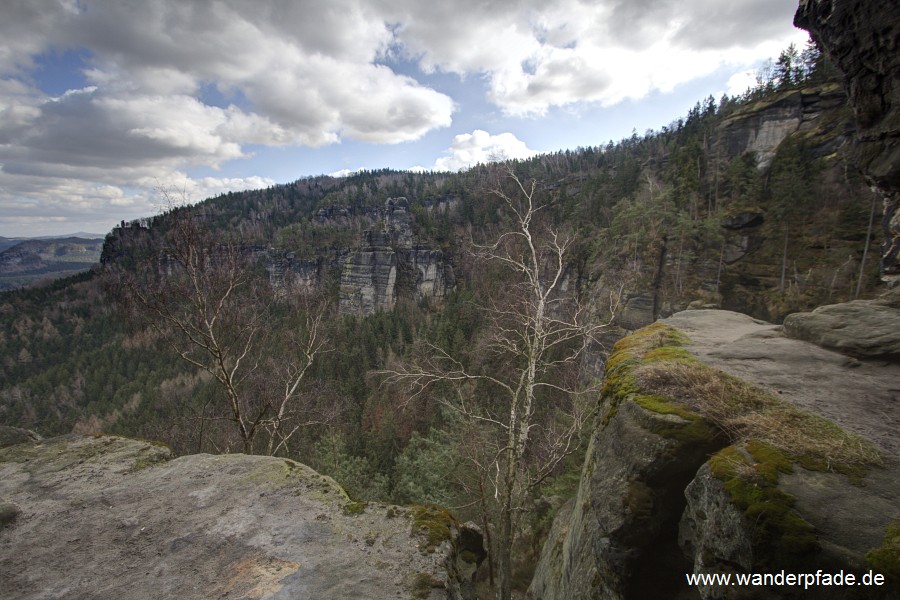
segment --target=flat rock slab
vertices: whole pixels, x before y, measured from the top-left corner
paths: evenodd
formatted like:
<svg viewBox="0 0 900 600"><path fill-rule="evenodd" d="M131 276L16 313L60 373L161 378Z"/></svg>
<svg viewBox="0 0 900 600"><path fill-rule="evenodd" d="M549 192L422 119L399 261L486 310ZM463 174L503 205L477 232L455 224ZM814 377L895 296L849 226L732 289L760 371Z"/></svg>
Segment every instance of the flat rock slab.
<svg viewBox="0 0 900 600"><path fill-rule="evenodd" d="M860 485L854 485L847 476L837 473L810 471L797 466L792 473L779 475L779 488L795 497L794 509L815 528L821 544L826 545L831 556L841 556L861 570L867 567L860 560L868 550L881 545L886 524L900 517L900 363L876 359L858 359L799 340L785 337L780 327L735 312L716 310L679 312L664 321L685 333L692 340L687 349L704 363L770 391L787 401L830 420L870 441L883 452L884 466L870 468Z"/></svg>
<svg viewBox="0 0 900 600"><path fill-rule="evenodd" d="M787 316L784 321L784 331L787 336L816 344L823 347L859 356L890 356L896 358L900 357L900 309L873 301L859 300L840 304L822 306L809 313L795 313Z"/></svg>
<svg viewBox="0 0 900 600"><path fill-rule="evenodd" d="M820 415L869 440L885 453L889 460L900 459L900 363L876 359L857 359L799 340L784 336L782 328L736 312L717 310L690 310L678 313L662 321L686 333L691 340L688 350L707 364L769 390L795 405Z"/></svg>
<svg viewBox="0 0 900 600"><path fill-rule="evenodd" d="M446 598L448 543L429 555L407 509L371 503L357 515L336 482L301 464L284 459L239 455L194 455L167 461L169 450L146 442L115 437L66 436L0 448L0 504L9 508L10 518L0 525L0 599L131 599L270 598L349 599Z"/></svg>

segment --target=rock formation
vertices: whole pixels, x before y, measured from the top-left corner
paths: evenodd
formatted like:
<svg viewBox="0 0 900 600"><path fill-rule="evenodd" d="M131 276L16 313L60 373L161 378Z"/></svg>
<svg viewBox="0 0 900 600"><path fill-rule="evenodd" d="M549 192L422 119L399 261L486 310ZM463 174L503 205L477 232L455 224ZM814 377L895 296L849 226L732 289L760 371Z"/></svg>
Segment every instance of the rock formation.
<svg viewBox="0 0 900 600"><path fill-rule="evenodd" d="M41 598L96 599L316 598L325 600L420 598L436 599L473 599L472 582L478 562L485 557L478 528L461 525L445 511L431 507L399 507L351 501L339 485L302 464L279 458L239 455L196 455L170 459L170 450L148 442L108 436L71 436L38 441L27 439L0 449L0 597L20 600Z"/></svg>
<svg viewBox="0 0 900 600"><path fill-rule="evenodd" d="M817 571L883 574L887 583L876 587L816 587L816 598L894 598L900 584L896 539L900 509L900 414L895 383L900 375L900 365L849 357L783 336L779 327L724 310L685 311L621 340L607 363L605 384L596 427L589 446L578 495L560 511L547 540L528 594L532 599L725 598L808 598L790 587L688 587L686 573L736 574Z"/></svg>
<svg viewBox="0 0 900 600"><path fill-rule="evenodd" d="M452 270L441 251L417 244L412 229L412 218L406 197L387 200L380 228L364 232L363 248L348 254L343 263L340 278L340 310L342 314L370 315L374 312L391 309L400 295L418 299L439 300L454 286L454 279Z"/></svg>
<svg viewBox="0 0 900 600"><path fill-rule="evenodd" d="M859 167L870 184L880 192L884 201L883 226L886 241L882 258L882 270L886 280L895 281L900 275L900 158L900 49L900 14L892 4L873 0L801 0L794 21L795 25L807 30L844 74L844 82L858 125L856 135Z"/></svg>
<svg viewBox="0 0 900 600"><path fill-rule="evenodd" d="M794 89L779 95L772 101L761 106L751 105L730 115L722 124L716 136L721 156L734 157L749 151L756 155L758 167L763 170L770 166L780 144L790 135L798 131L819 128L818 122L823 112L840 108L846 101L846 96L836 84L825 84L799 89ZM830 135L830 130L819 132L825 143L816 150L821 157L834 151L844 143L843 133L838 130L837 135ZM830 125L835 128L841 124L835 120Z"/></svg>

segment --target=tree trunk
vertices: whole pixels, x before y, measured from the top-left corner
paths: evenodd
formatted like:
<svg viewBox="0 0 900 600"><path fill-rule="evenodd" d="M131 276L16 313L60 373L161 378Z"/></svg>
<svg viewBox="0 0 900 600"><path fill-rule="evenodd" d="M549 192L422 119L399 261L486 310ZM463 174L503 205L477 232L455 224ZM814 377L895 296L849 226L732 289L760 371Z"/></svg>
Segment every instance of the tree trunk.
<svg viewBox="0 0 900 600"><path fill-rule="evenodd" d="M497 600L509 600L512 596L512 541L513 536L512 525L512 497L518 463L516 456L517 452L514 447L509 447L507 451L506 476L501 493L497 548L499 552L497 563L497 578L500 585L497 590Z"/></svg>
<svg viewBox="0 0 900 600"><path fill-rule="evenodd" d="M789 236L789 227L786 223L784 226L784 235L783 256L781 274L779 286L779 293L783 294L785 289L786 268Z"/></svg>
<svg viewBox="0 0 900 600"><path fill-rule="evenodd" d="M667 235L664 234L662 237L660 250L658 258L657 270L653 282L653 318L654 322L658 318L659 312L659 295L662 284L667 250Z"/></svg>
<svg viewBox="0 0 900 600"><path fill-rule="evenodd" d="M483 526L486 544L488 549L487 559L488 565L489 586L493 590L495 585L494 564L494 556L488 507L485 498L485 492L483 478L479 476L478 481L480 501L482 513Z"/></svg>
<svg viewBox="0 0 900 600"><path fill-rule="evenodd" d="M872 205L870 215L866 238L866 241L863 254L856 288L854 298L858 298L860 294L864 275L865 266L873 228L876 208L876 203L877 197L873 197Z"/></svg>

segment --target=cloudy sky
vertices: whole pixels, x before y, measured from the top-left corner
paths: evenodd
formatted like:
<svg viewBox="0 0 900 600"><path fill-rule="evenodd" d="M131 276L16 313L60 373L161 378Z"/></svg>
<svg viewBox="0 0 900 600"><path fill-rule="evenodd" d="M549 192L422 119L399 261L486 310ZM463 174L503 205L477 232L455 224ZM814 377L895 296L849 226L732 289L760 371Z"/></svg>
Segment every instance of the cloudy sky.
<svg viewBox="0 0 900 600"><path fill-rule="evenodd" d="M458 0L430 3L416 0L5 0L0 3L0 237L50 235L84 231L104 234L118 221L157 213L160 188L184 190L194 201L229 190L263 187L307 176L376 168L457 170L495 156L526 157L537 152L598 145L669 124L705 96L745 90L747 74L792 42L804 43L807 35L791 26L796 0Z"/></svg>

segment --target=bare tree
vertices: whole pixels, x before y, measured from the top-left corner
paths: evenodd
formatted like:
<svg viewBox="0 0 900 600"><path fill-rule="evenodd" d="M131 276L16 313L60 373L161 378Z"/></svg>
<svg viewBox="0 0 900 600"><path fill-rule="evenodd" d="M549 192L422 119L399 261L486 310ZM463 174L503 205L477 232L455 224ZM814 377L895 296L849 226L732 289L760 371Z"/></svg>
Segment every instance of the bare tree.
<svg viewBox="0 0 900 600"><path fill-rule="evenodd" d="M512 227L487 245L473 244L473 252L486 268L499 268L509 274L482 307L489 325L480 346L474 350L478 360L468 365L439 346L425 342L417 360L396 369L378 372L388 382L409 384L414 398L436 384L449 384L453 392L443 401L471 421L493 432L470 459L491 488L488 492L496 518L493 553L497 556L498 598L508 600L511 594L512 551L517 521L529 492L546 479L579 444L579 433L589 413L579 395L586 387L578 371L581 356L604 325L594 320L572 290L567 290L567 254L574 240L549 225L541 225L544 205L538 202L537 182L523 182L508 166L492 190L512 216Z"/></svg>
<svg viewBox="0 0 900 600"><path fill-rule="evenodd" d="M324 350L326 342L321 327L325 304L303 306L303 324L286 332L278 332L270 325L275 298L255 264L257 256L253 247L233 240L217 238L204 225L199 211L176 207L171 194L161 190L171 210L161 226L166 228L161 247L145 261L143 271L126 277L125 286L148 325L156 331L181 359L210 374L223 392L223 404L213 417L200 416L201 428L206 419L224 419L233 423L245 453L255 453L258 435L264 431L268 439L264 446L267 455L287 451L289 441L304 424L318 419L309 417L301 405L302 385L316 356ZM279 357L270 354L275 347L289 350Z"/></svg>

